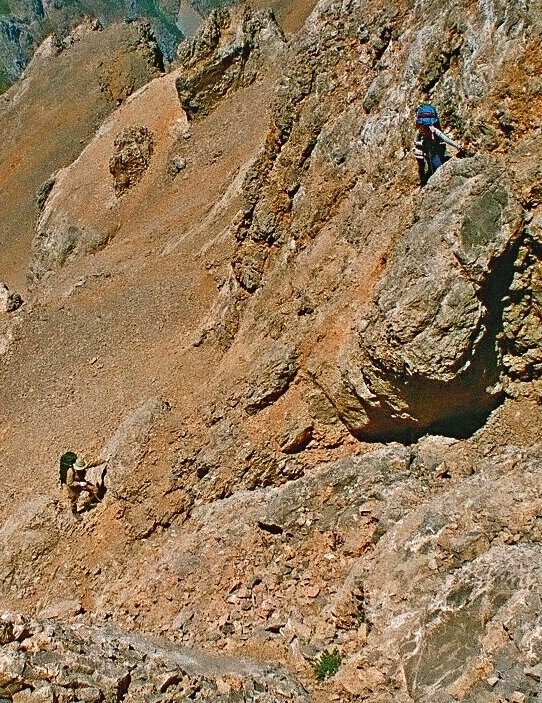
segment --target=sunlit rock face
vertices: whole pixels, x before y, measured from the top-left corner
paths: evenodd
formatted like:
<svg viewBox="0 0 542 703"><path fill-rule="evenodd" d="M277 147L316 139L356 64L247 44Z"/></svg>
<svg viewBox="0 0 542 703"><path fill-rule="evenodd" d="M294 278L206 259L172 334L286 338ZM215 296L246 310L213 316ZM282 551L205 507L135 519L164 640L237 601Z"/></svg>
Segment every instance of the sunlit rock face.
<svg viewBox="0 0 542 703"><path fill-rule="evenodd" d="M24 77L1 98L0 245L4 304L0 317L0 599L0 684L0 698L17 703L233 701L341 703L534 703L542 674L541 597L542 258L541 13L537 3L402 1L391 7L388 0L326 0L318 4L298 34L285 36L267 9L220 8L162 65L149 22L136 20L102 27L94 20L42 43ZM428 100L438 106L444 132L469 147L459 158L454 152L422 188L411 151L415 105ZM60 482L59 458L75 453L89 464L78 494Z"/></svg>

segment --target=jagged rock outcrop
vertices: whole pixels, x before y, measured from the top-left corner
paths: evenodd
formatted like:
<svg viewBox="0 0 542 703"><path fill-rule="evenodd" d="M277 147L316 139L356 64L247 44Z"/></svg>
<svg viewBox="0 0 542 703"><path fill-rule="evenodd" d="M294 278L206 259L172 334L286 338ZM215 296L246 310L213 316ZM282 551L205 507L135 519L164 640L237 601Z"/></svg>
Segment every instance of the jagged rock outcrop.
<svg viewBox="0 0 542 703"><path fill-rule="evenodd" d="M153 564L126 575L120 589L125 602L130 596L140 604L152 590L152 574L157 568L182 574L183 588L199 597L185 597L183 608L169 627L183 641L247 641L248 647L264 642L289 648L288 664L311 679L310 664L318 652L336 646L343 655L343 665L326 690L361 696L368 701L487 701L510 700L515 690L534 695L539 682L531 670L540 661L540 599L536 585L541 566L539 511L541 503L539 484L542 467L539 444L527 453L515 447L494 449L488 457L461 442L432 436L411 447L393 445L339 461L281 486L239 492L228 499L197 507L181 532L157 539ZM107 584L102 602L110 602L116 587Z"/></svg>
<svg viewBox="0 0 542 703"><path fill-rule="evenodd" d="M109 169L114 181L115 192L118 197L140 181L148 166L153 153L154 143L152 132L144 126L126 128L115 137L114 146L115 151L109 162Z"/></svg>
<svg viewBox="0 0 542 703"><path fill-rule="evenodd" d="M28 28L15 19L7 17L0 17L0 45L2 52L1 58L0 79L0 90L4 91L12 83L18 79L32 55L36 47L34 38Z"/></svg>
<svg viewBox="0 0 542 703"><path fill-rule="evenodd" d="M18 309L22 304L22 298L17 292L10 290L6 284L0 282L0 313L8 313Z"/></svg>
<svg viewBox="0 0 542 703"><path fill-rule="evenodd" d="M124 20L132 21L145 18L152 23L153 33L158 38L160 58L163 54L168 61L174 57L178 43L186 36L191 36L204 16L213 8L204 3L187 0L159 0L155 3L130 2L121 4L108 0L92 3L64 0L45 2L41 0L11 0L0 5L0 91L4 90L19 78L38 47L48 34L54 31L59 51L71 44L70 33L73 28L91 15L105 26Z"/></svg>
<svg viewBox="0 0 542 703"><path fill-rule="evenodd" d="M87 166L88 154L110 148L112 152L106 167L113 178L113 188L117 197L129 192L144 179L154 160L159 162L155 167L171 177L170 161L164 169L160 157L151 158L167 143L167 151L179 151L179 141L190 136L184 124L183 106L190 116L194 111L182 100L173 105L168 85L175 80L178 93L181 82L205 113L226 92L253 83L258 71L284 48L285 40L271 13L240 8L235 11L221 10L213 13L197 36L183 44L175 67L169 75L163 77L162 86L154 88L155 92L163 91L172 125L160 119L154 106L145 123L137 114L137 101L141 101L148 112L150 86L130 98L132 104L122 106L118 113L99 131L89 149L71 166L55 174L55 182L43 204L37 224L29 277L34 284L68 262L104 246L111 240L120 225L116 204L110 204L110 191L104 184L100 185L103 195L93 208L87 199L81 199L77 176L85 178L84 168L98 170L102 163ZM141 51L146 50L151 61L153 56L153 38L140 22ZM69 183L72 173L76 174L74 186ZM73 187L74 197L68 195Z"/></svg>
<svg viewBox="0 0 542 703"><path fill-rule="evenodd" d="M36 204L41 215L61 169L78 157L101 123L118 105L117 101L134 92L158 73L152 39L148 38L145 26L138 23L110 26L98 32L94 23L87 22L69 35L74 42L58 52L51 37L44 42L27 68L24 77L2 99L0 106L0 120L4 137L0 146L0 161L4 173L2 201L0 205L0 245L2 249L3 268L10 270L14 282L22 292L36 219ZM42 109L47 109L48 129L44 131ZM72 238L79 225L72 222Z"/></svg>
<svg viewBox="0 0 542 703"><path fill-rule="evenodd" d="M88 197L83 193L77 178L69 186L71 175L78 165L78 158L71 166L59 170L43 185L38 194L39 211L28 277L31 284L36 283L69 261L89 252L94 252L104 246L114 235L118 227L114 217L115 205L108 202L112 195L115 200L139 183L149 168L156 145L156 126L160 121L156 114L145 125L135 115L136 108L128 103L147 82L158 74L155 51L155 40L146 23L139 22L130 25L129 57L120 56L118 63L104 64L97 78L101 92L106 94L107 101L122 102L121 109L130 116L116 128L111 118L109 130L101 130L95 138L91 150L102 147L108 151L106 162L92 165L94 169L100 168L96 187L103 195L100 205L109 204L107 222L84 221L83 214L86 209L94 213ZM58 194L72 187L75 194L69 193L67 206L63 208L57 204ZM85 149L79 160L86 155Z"/></svg>
<svg viewBox="0 0 542 703"><path fill-rule="evenodd" d="M177 647L163 640L149 639L110 627L94 628L82 625L67 626L51 621L27 621L18 616L5 613L0 621L0 695L16 703L30 703L77 700L89 703L101 701L112 703L122 700L138 703L151 700L159 701L196 700L220 703L239 700L278 703L285 701L309 701L308 696L301 685L278 666L238 658L218 657L208 653Z"/></svg>
<svg viewBox="0 0 542 703"><path fill-rule="evenodd" d="M297 372L297 357L295 350L279 348L273 349L262 365L255 372L255 377L249 388L245 404L246 413L253 414L271 404L287 391Z"/></svg>
<svg viewBox="0 0 542 703"><path fill-rule="evenodd" d="M525 76L510 84L504 78L521 49L517 22L534 31L541 19L537 10L502 8L489 22L487 11L458 1L438 16L429 2L415 12L401 6L391 10L376 2L359 6L354 0L346 12L334 2L321 3L287 58L287 74L279 84L269 139L244 180L245 204L235 232L238 244L231 266L242 292L262 293L251 302L234 292L241 336L263 310L286 293L277 291L288 266L293 280L311 265L316 281L302 292L311 305L313 334L340 299L356 309L343 328L321 333L321 347L337 333L344 338L334 359L315 345L306 364L309 375L327 397L349 429L361 439L409 438L431 429L458 434L472 431L503 397L502 374L512 367L516 376L531 377L538 367L537 337L532 324L541 306L536 297L519 293L530 289L538 256L536 240L522 227L541 181L534 163L523 157L525 172L521 174L522 142L532 123L531 112L518 110L519 96L525 85ZM482 150L494 151L493 159L485 156L445 164L424 193L410 200L404 189L414 189L412 170L404 159L410 146L411 115L417 102L430 98L440 107L443 124ZM325 301L323 253L332 248L352 263L343 267L343 281L335 279ZM373 301L367 307L355 300L347 287L360 285L353 266L368 268L366 288ZM507 129L495 101L515 108L515 121ZM298 341L298 311L281 326ZM522 303L504 312L503 299L508 295ZM540 49L534 39L524 56ZM339 71L335 68L337 55L344 57ZM238 303L246 309L244 325ZM504 149L518 156L502 157Z"/></svg>
<svg viewBox="0 0 542 703"><path fill-rule="evenodd" d="M253 11L246 7L235 10L223 9L212 12L196 36L182 43L179 48L176 64L182 67L182 74L177 78L176 86L181 104L187 115L191 119L205 115L217 100L233 88L248 84L256 78L258 69L263 67L266 62L275 61L278 54L284 47L285 39L271 11Z"/></svg>
<svg viewBox="0 0 542 703"><path fill-rule="evenodd" d="M0 356L6 354L9 350L14 339L14 334L15 330L21 323L21 318L10 314L17 310L22 306L24 301L18 293L12 290L5 283L0 283Z"/></svg>
<svg viewBox="0 0 542 703"><path fill-rule="evenodd" d="M514 277L506 299L503 320L504 326L501 343L505 354L503 360L504 366L511 377L526 380L540 377L542 370L542 339L539 321L542 309L542 287L541 283L542 267L542 214L539 207L534 212L529 213L527 225L525 229L526 237L520 248L514 266Z"/></svg>

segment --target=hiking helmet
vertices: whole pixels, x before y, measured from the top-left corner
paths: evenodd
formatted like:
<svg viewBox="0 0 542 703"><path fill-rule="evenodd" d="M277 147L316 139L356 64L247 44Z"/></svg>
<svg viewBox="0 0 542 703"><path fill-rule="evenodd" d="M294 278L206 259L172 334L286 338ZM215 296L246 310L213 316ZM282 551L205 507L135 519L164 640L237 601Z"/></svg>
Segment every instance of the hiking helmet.
<svg viewBox="0 0 542 703"><path fill-rule="evenodd" d="M77 458L74 463L73 467L77 470L81 470L86 468L86 462L81 458Z"/></svg>

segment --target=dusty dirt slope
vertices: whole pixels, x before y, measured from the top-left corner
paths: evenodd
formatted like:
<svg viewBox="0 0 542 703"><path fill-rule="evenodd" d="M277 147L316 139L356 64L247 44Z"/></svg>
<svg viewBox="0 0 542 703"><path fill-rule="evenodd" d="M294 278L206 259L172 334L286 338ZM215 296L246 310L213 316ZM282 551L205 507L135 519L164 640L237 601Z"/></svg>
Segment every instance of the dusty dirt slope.
<svg viewBox="0 0 542 703"><path fill-rule="evenodd" d="M136 24L113 26L104 31L93 31L93 23L73 31L73 45L61 51L49 40L45 41L19 83L2 96L0 103L0 119L3 137L0 149L2 201L0 205L2 261L2 276L12 285L24 291L27 265L37 212L36 197L38 190L56 170L71 163L108 114L124 99L158 72L148 43Z"/></svg>

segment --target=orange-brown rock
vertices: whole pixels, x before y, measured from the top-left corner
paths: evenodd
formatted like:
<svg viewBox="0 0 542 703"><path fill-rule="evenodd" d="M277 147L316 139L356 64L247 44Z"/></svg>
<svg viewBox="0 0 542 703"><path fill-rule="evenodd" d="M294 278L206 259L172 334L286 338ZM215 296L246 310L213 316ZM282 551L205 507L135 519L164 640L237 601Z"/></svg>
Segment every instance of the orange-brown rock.
<svg viewBox="0 0 542 703"><path fill-rule="evenodd" d="M85 142L44 174L31 266L34 288L21 308L0 320L0 470L4 499L0 506L0 591L3 607L28 615L57 613L57 621L28 638L23 617L1 630L2 661L29 662L18 646L30 639L33 662L84 630L82 644L129 642L103 686L85 678L80 700L127 696L124 665L148 635L160 637L159 656L187 646L233 657L234 667L193 680L169 665L152 684L131 682L133 697L205 696L214 701L236 699L340 701L492 703L537 695L540 657L541 474L540 288L540 11L536 5L457 1L445 8L431 0L419 4L322 0L298 34L283 38L268 18L243 9L214 17L184 50L194 57L145 83L86 133ZM449 159L420 191L410 153L415 105L428 99L438 105L444 131L471 144L472 156ZM104 501L74 517L61 504L57 459L68 450L105 462ZM120 154L118 137L142 128L152 135L152 157L128 148L128 163L145 163L118 198L109 164ZM14 272L29 265L27 249L2 249L2 281L20 291ZM318 681L312 668L324 652L337 649L343 659L337 675ZM38 696L24 675L14 672L3 696ZM190 121L179 100L178 78L202 108ZM35 115L35 92L16 92L22 115ZM25 181L28 164L10 161L8 184ZM235 668L246 659L269 662L247 677ZM285 677L264 688L279 662ZM28 163L35 161L37 136L29 137ZM62 697L48 680L41 695ZM83 48L83 40L56 58ZM172 174L173 157L185 166Z"/></svg>

